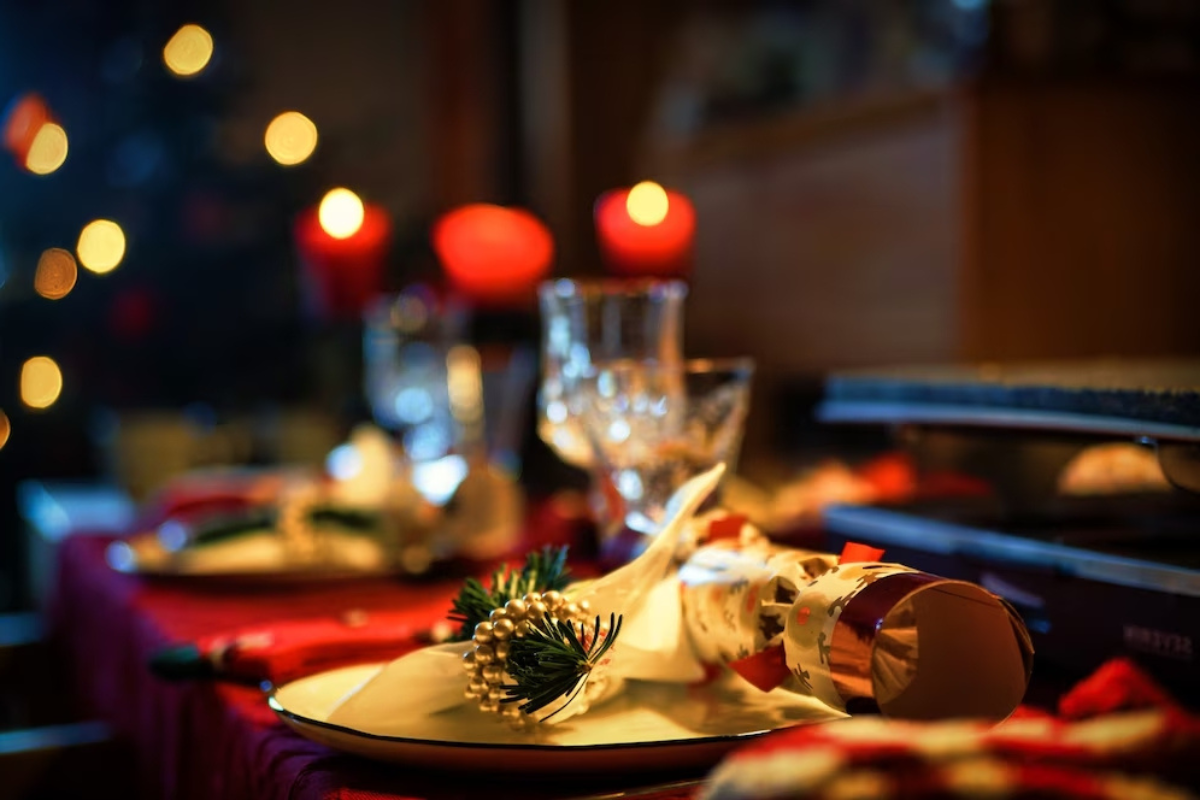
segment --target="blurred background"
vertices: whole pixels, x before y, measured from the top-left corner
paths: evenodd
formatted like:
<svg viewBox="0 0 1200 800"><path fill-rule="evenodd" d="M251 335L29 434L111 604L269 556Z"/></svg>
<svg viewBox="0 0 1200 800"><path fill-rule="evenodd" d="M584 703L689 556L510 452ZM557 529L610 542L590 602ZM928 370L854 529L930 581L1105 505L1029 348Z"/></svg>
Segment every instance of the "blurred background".
<svg viewBox="0 0 1200 800"><path fill-rule="evenodd" d="M298 2L234 0L10 0L0 3L0 102L6 103L0 187L0 610L26 603L18 488L29 478L107 480L141 496L175 472L211 464L316 463L368 412L360 374L361 328L314 314L304 265L315 257L304 223L330 188L349 187L387 222L375 249L381 291L444 280L429 239L432 222L463 203L524 206L544 221L555 238L554 276L604 275L592 213L601 193L649 178L691 198L698 219L688 277L687 351L708 356L754 355L759 365L743 461L750 472L843 443L810 422L823 373L840 367L977 359L1199 354L1200 156L1200 3L1175 0L808 0L765 2L487 0ZM537 339L536 318L531 304L475 316L476 338ZM528 426L524 479L533 488L580 482L539 445Z"/></svg>

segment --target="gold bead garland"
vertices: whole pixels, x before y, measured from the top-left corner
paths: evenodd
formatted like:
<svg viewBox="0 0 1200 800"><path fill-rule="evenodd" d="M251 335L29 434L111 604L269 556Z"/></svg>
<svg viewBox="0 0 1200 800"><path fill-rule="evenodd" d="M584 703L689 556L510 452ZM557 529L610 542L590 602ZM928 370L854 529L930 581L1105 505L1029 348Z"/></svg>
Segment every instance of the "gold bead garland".
<svg viewBox="0 0 1200 800"><path fill-rule="evenodd" d="M531 716L521 711L517 702L502 703L505 694L501 686L506 675L504 667L509 655L512 640L526 638L549 615L553 621L566 621L586 624L590 608L587 601L571 602L558 591L551 590L544 593L532 593L508 601L504 607L492 610L487 621L478 623L475 628L471 649L464 653L463 662L464 668L469 677L465 693L467 699L478 701L480 710L487 713L498 713L517 729L525 727L534 721Z"/></svg>

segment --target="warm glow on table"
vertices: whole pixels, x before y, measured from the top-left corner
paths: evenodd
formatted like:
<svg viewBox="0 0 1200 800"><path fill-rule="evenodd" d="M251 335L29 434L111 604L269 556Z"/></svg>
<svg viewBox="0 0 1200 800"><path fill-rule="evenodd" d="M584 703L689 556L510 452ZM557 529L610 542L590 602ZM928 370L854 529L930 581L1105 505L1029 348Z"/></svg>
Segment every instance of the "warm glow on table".
<svg viewBox="0 0 1200 800"><path fill-rule="evenodd" d="M474 301L490 305L522 302L533 297L537 285L549 271L554 253L553 237L547 227L534 215L522 209L486 204L473 204L451 211L438 220L433 229L433 246L451 282L455 288Z"/></svg>
<svg viewBox="0 0 1200 800"><path fill-rule="evenodd" d="M313 154L318 142L318 132L316 126L309 118L297 111L288 111L280 114L271 121L266 130L264 140L267 151L276 162L286 166L297 165L307 160Z"/></svg>
<svg viewBox="0 0 1200 800"><path fill-rule="evenodd" d="M213 40L209 32L199 25L188 24L181 27L166 44L163 51L164 62L171 72L182 77L189 77L199 73L207 66L213 54Z"/></svg>
<svg viewBox="0 0 1200 800"><path fill-rule="evenodd" d="M27 360L22 367L20 375L20 392L22 401L29 407L39 409L49 408L58 398L64 385L61 370L54 360L45 356L37 356Z"/></svg>
<svg viewBox="0 0 1200 800"><path fill-rule="evenodd" d="M91 271L101 275L116 268L124 257L126 242L122 228L114 221L101 219L88 223L81 232L76 250L80 264Z"/></svg>
<svg viewBox="0 0 1200 800"><path fill-rule="evenodd" d="M45 175L55 172L65 162L68 152L68 140L65 130L58 124L51 122L45 122L34 136L25 159L25 166L31 173Z"/></svg>
<svg viewBox="0 0 1200 800"><path fill-rule="evenodd" d="M34 276L34 286L36 293L47 299L56 300L63 298L73 289L77 280L77 266L74 258L68 251L58 248L52 248L43 252L39 259Z"/></svg>
<svg viewBox="0 0 1200 800"><path fill-rule="evenodd" d="M344 188L337 188L328 192L320 202L318 216L322 229L335 239L345 239L354 235L362 226L365 215L363 202L354 192Z"/></svg>
<svg viewBox="0 0 1200 800"><path fill-rule="evenodd" d="M597 200L594 215L598 245L608 266L616 273L664 277L679 276L690 268L696 221L693 205L683 194L665 189L657 183L645 181L627 190L614 190L606 193Z"/></svg>

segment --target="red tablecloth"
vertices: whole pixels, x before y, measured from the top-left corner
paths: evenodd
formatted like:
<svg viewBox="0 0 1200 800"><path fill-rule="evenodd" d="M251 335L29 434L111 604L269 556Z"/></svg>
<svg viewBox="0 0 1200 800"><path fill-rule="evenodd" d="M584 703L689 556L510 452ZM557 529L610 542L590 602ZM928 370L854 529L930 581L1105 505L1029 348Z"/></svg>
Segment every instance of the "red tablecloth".
<svg viewBox="0 0 1200 800"><path fill-rule="evenodd" d="M338 753L298 736L279 722L257 689L210 683L168 683L152 677L147 670L148 657L165 646L272 621L325 616L351 610L409 610L414 625L430 624L444 615L460 582L403 583L379 579L270 590L224 590L140 580L113 572L104 561L105 538L77 537L67 539L60 550L58 579L52 604L52 630L65 658L71 662L78 687L91 711L109 722L135 753L140 793L147 798L221 798L235 800L342 798L347 799L401 798L504 797L507 790L487 778L433 773L374 763ZM611 787L599 779L581 779L565 784L511 786L512 797L585 796ZM688 797L688 791L656 793L655 800Z"/></svg>

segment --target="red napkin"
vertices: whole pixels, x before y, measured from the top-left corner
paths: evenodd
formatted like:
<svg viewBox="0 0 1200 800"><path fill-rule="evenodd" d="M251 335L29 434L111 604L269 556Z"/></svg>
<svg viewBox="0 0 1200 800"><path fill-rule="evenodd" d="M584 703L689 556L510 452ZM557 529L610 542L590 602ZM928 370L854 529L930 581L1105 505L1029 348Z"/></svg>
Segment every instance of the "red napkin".
<svg viewBox="0 0 1200 800"><path fill-rule="evenodd" d="M728 800L783 797L828 800L847 797L898 798L1019 797L1131 800L1195 797L1185 787L1200 782L1200 718L1187 712L1130 661L1118 660L1107 664L1061 699L1060 718L1025 708L996 727L973 721L907 722L865 716L823 725L794 728L737 751L715 771L704 797Z"/></svg>
<svg viewBox="0 0 1200 800"><path fill-rule="evenodd" d="M255 684L267 681L278 684L309 674L357 663L391 660L446 636L452 631L445 622L426 629L413 626L411 613L358 611L332 617L285 621L240 629L167 649L155 655L149 664L153 673L166 679L216 679Z"/></svg>

